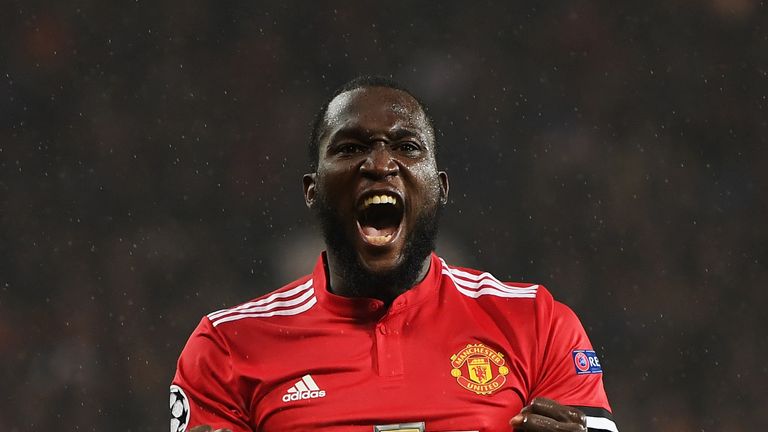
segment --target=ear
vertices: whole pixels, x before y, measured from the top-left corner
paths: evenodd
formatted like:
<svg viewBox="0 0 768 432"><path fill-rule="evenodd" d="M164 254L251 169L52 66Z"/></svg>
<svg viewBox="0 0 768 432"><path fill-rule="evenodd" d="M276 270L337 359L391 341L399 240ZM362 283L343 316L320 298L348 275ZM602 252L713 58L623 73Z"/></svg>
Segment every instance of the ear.
<svg viewBox="0 0 768 432"><path fill-rule="evenodd" d="M316 173L307 173L302 177L305 203L308 208L312 208L314 204L316 195Z"/></svg>
<svg viewBox="0 0 768 432"><path fill-rule="evenodd" d="M448 200L449 185L448 176L445 171L439 171L438 174L439 177L441 190L440 201L443 204L447 204Z"/></svg>

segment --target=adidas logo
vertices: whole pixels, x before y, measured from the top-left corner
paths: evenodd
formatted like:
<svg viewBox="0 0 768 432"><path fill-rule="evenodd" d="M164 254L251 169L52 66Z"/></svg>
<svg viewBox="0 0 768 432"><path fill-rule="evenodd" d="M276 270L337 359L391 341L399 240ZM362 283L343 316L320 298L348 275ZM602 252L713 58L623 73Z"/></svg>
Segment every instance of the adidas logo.
<svg viewBox="0 0 768 432"><path fill-rule="evenodd" d="M283 402L287 402L315 398L321 398L326 396L326 392L320 389L311 376L310 374L305 375L290 388L288 389L286 394L282 398Z"/></svg>

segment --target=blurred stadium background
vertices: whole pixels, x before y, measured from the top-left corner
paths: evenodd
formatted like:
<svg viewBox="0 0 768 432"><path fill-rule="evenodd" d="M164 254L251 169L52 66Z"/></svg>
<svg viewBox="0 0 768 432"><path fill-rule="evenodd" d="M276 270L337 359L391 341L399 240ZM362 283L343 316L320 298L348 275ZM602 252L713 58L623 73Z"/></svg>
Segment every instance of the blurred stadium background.
<svg viewBox="0 0 768 432"><path fill-rule="evenodd" d="M10 1L4 2L0 16L0 218L0 428L4 431L167 430L167 391L179 351L203 313L253 297L308 272L321 246L301 197L300 177L307 169L306 145L312 116L331 89L359 73L377 73L399 78L428 102L441 133L441 162L452 178L451 202L445 213L439 250L453 264L484 268L508 279L543 283L579 313L604 363L606 386L622 431L740 431L768 429L768 336L767 204L768 160L768 5L758 0L513 2L351 2L117 1Z"/></svg>

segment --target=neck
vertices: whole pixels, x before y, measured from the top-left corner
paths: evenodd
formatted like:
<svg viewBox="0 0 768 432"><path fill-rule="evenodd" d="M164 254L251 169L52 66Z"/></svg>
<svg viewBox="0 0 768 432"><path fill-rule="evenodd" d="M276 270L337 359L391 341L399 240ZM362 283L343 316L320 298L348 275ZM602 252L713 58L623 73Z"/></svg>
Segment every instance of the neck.
<svg viewBox="0 0 768 432"><path fill-rule="evenodd" d="M365 269L360 265L355 265L347 262L328 249L326 256L326 270L328 286L328 290L334 294L346 297L355 297L372 298L380 300L389 306L395 298L419 283L425 278L430 268L431 256L427 255L418 265L415 269L406 269L403 265L386 274L377 275Z"/></svg>

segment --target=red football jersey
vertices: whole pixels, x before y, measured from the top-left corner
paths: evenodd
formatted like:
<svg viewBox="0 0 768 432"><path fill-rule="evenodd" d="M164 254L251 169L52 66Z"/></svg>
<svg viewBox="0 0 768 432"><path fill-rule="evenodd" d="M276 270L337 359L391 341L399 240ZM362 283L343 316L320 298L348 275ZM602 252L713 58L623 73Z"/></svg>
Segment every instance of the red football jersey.
<svg viewBox="0 0 768 432"><path fill-rule="evenodd" d="M340 297L327 291L324 253L319 259L313 273L267 295L233 308L214 312L203 318L183 349L171 390L172 432L180 432L201 424L238 431L349 431L400 430L451 431L510 431L509 420L537 395L580 408L588 415L589 429L616 431L604 389L599 361L576 315L566 306L554 300L544 286L501 282L489 273L449 266L433 253L430 270L423 281L394 300L389 309L376 299Z"/></svg>

